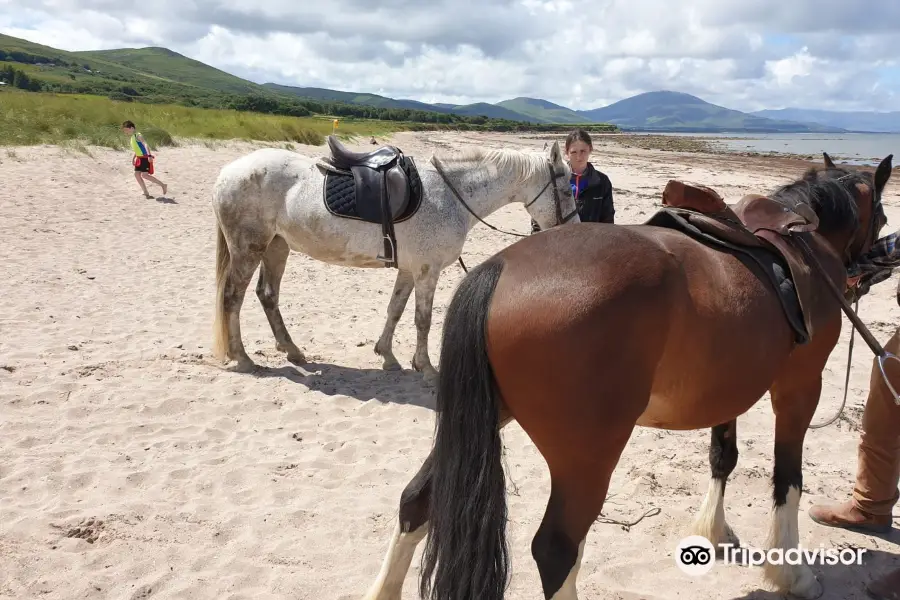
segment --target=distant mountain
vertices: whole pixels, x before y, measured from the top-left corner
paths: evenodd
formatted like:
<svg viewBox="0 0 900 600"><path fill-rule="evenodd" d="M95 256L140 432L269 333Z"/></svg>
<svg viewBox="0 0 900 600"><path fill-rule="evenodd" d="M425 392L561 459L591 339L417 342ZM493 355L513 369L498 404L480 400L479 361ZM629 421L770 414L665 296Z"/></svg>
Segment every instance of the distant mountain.
<svg viewBox="0 0 900 600"><path fill-rule="evenodd" d="M570 109L545 100L526 97L518 97L513 99L500 102L496 105L533 118L538 122L560 124L579 124L587 122L585 117L577 112Z"/></svg>
<svg viewBox="0 0 900 600"><path fill-rule="evenodd" d="M751 114L768 118L783 119L799 122L814 123L834 127L839 127L850 131L869 132L881 132L900 133L900 111L888 112L846 111L832 111L796 108L787 108L783 109L755 111Z"/></svg>
<svg viewBox="0 0 900 600"><path fill-rule="evenodd" d="M527 115L514 111L499 105L486 103L476 103L467 105L459 105L451 109L453 113L473 116L477 115L484 116L491 118L507 119L526 122L536 123L541 122L536 119Z"/></svg>
<svg viewBox="0 0 900 600"><path fill-rule="evenodd" d="M602 108L578 112L591 121L612 123L624 128L646 130L700 132L843 132L843 129L816 124L777 120L749 114L712 104L690 94L668 91L659 91L640 94L614 103Z"/></svg>
<svg viewBox="0 0 900 600"><path fill-rule="evenodd" d="M275 91L309 99L329 102L337 102L385 108L416 110L424 110L447 113L452 111L439 108L432 105L412 100L399 100L369 93L348 92L316 87L297 87L265 82L262 87Z"/></svg>
<svg viewBox="0 0 900 600"><path fill-rule="evenodd" d="M417 110L456 114L470 116L484 116L490 118L500 118L523 122L542 122L533 118L494 104L478 103L467 105L437 104L429 104L412 100L400 100L378 95L366 93L346 92L322 88L288 86L271 83L266 83L263 87L283 93L289 93L299 97L325 101L330 101L386 108Z"/></svg>

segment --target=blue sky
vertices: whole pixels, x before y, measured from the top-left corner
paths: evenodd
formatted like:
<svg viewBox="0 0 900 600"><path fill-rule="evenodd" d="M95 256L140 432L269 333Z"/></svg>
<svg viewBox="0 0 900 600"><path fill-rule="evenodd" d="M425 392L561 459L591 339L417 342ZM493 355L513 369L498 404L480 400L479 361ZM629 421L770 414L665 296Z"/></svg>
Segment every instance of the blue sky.
<svg viewBox="0 0 900 600"><path fill-rule="evenodd" d="M599 0L588 3L569 0L437 0L328 0L315 2L303 0L154 0L150 11L145 3L109 0L29 0L26 8L17 0L0 0L0 32L68 50L163 46L254 81L375 93L430 102L494 102L518 96L540 97L576 109L596 108L641 92L665 89L694 94L714 103L741 110L794 106L838 110L899 110L900 103L900 2L881 0L756 0L752 3L734 0Z"/></svg>

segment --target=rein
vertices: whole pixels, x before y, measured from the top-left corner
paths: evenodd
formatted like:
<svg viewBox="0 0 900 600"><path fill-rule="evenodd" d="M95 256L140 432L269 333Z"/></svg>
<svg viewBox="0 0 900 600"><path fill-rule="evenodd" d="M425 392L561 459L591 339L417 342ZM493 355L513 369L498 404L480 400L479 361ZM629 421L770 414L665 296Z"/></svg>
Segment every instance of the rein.
<svg viewBox="0 0 900 600"><path fill-rule="evenodd" d="M895 404L900 405L900 397L886 375L884 364L889 358L900 362L900 358L893 354L886 351L883 347L871 333L855 312L850 307L843 295L827 275L823 267L804 240L800 238L796 238L799 245L808 259L827 283L829 289L838 301L841 307L854 327L858 331L877 358L883 380L894 398Z"/></svg>
<svg viewBox="0 0 900 600"><path fill-rule="evenodd" d="M562 216L561 200L556 180L564 175L554 172L552 165L548 160L547 164L551 178L538 193L535 197L524 205L526 209L534 203L547 189L551 184L553 187L554 203L556 210L559 225L566 223L576 215L580 207L577 201L575 210L565 217ZM525 234L503 230L488 223L472 210L449 179L439 159L435 155L431 161L438 173L462 205L479 221L491 229L504 234L521 237L529 237L530 234ZM458 261L464 272L469 273L460 255Z"/></svg>

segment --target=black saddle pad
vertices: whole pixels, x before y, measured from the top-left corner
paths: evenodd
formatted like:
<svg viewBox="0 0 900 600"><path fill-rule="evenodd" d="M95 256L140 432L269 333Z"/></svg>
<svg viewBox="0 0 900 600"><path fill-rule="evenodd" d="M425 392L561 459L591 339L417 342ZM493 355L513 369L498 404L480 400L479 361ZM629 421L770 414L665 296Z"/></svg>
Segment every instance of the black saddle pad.
<svg viewBox="0 0 900 600"><path fill-rule="evenodd" d="M337 216L355 219L373 223L382 223L381 214L380 196L376 195L361 199L357 198L355 180L353 174L342 174L329 171L325 174L324 199L327 210ZM406 174L409 181L409 201L406 209L393 220L394 223L405 221L415 214L421 204L423 193L423 187L417 170L413 162L409 157L403 156L400 161L401 167Z"/></svg>
<svg viewBox="0 0 900 600"><path fill-rule="evenodd" d="M800 345L806 344L809 340L798 295L787 264L778 252L764 248L755 248L739 246L717 238L700 230L678 215L662 209L643 224L677 230L704 244L721 251L728 252L738 258L754 272L758 274L761 269L769 283L773 286L780 301L786 317L795 334L796 343Z"/></svg>

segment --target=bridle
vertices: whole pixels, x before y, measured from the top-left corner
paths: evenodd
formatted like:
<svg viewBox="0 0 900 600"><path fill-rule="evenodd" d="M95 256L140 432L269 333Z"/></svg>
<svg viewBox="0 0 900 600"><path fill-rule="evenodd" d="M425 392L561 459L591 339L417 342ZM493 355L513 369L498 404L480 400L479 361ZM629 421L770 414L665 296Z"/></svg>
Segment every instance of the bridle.
<svg viewBox="0 0 900 600"><path fill-rule="evenodd" d="M555 172L552 164L548 159L546 162L549 173L549 180L531 200L523 205L526 209L536 202L552 184L554 203L557 219L557 225L565 224L577 215L583 204L579 199L575 201L575 209L566 216L562 216L562 197L556 180L565 177L564 173ZM479 221L491 229L504 234L520 237L529 237L530 234L525 234L503 230L488 223L476 213L472 209L466 202L449 179L439 159L435 155L431 160L436 170L461 204ZM460 255L458 261L464 272L469 273Z"/></svg>
<svg viewBox="0 0 900 600"><path fill-rule="evenodd" d="M552 184L554 203L557 219L557 225L565 224L578 214L581 205L577 202L574 210L563 218L562 214L561 195L556 180L565 176L565 174L555 172L551 161L546 161L549 173L549 180L531 200L523 205L526 209L536 202ZM530 234L511 232L500 229L488 223L473 211L465 201L447 176L437 156L432 158L432 164L458 200L476 219L488 227L501 233L521 237L529 237Z"/></svg>
<svg viewBox="0 0 900 600"><path fill-rule="evenodd" d="M854 308L850 308L845 296L830 279L821 264L812 252L805 240L799 237L794 237L807 259L820 274L839 303L842 309L853 325L848 351L848 361L844 387L844 396L840 407L834 416L826 422L815 425L809 424L809 429L819 429L832 423L840 417L846 404L851 366L855 332L858 330L865 341L876 356L880 371L885 384L893 396L895 404L900 405L900 397L888 378L884 366L888 358L900 362L900 358L884 349L858 317L858 296L855 297ZM876 234L875 229L876 220L883 212L881 196L872 184L872 204L867 235L859 252L867 251L874 243ZM845 261L848 257L850 247L859 229L859 224L845 249ZM845 175L837 180L843 180L851 175Z"/></svg>

